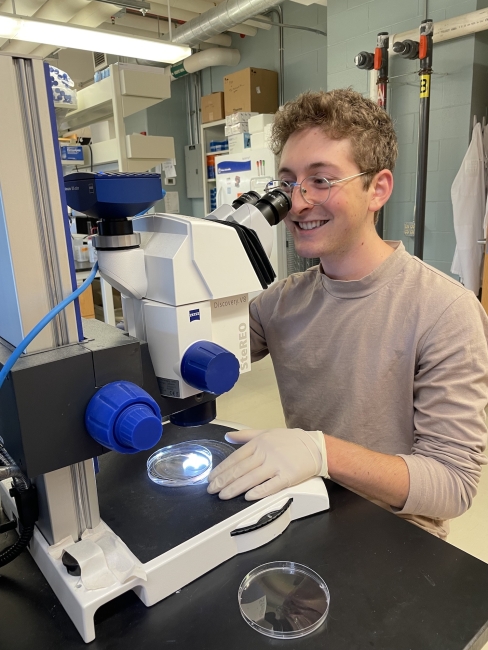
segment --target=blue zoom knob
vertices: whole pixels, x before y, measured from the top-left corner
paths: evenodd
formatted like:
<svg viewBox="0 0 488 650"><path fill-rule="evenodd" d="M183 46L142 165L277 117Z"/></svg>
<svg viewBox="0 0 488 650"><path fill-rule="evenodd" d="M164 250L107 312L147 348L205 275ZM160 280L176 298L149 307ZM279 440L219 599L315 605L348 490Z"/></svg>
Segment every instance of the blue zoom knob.
<svg viewBox="0 0 488 650"><path fill-rule="evenodd" d="M234 386L239 376L239 362L235 355L215 343L207 341L198 341L190 346L186 351L181 362L181 375L185 382L196 389L219 395L228 391Z"/></svg>
<svg viewBox="0 0 488 650"><path fill-rule="evenodd" d="M85 414L85 426L92 437L103 446L118 452L128 454L152 448L160 440L162 433L161 413L158 405L148 393L135 384L125 381L111 382L103 387L93 396L88 405Z"/></svg>

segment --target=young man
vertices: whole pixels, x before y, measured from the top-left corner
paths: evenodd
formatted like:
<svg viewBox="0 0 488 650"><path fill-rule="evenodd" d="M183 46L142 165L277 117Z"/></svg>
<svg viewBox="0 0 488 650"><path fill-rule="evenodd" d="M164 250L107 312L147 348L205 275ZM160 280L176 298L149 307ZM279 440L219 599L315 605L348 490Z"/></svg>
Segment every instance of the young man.
<svg viewBox="0 0 488 650"><path fill-rule="evenodd" d="M284 221L293 236L297 252L303 257L320 257L321 265L275 284L250 304L253 361L271 353L288 429L231 432L228 440L245 444L212 472L208 490L226 500L244 492L248 500L257 499L314 476L327 476L377 502L444 539L451 519L468 509L477 490L486 443L485 410L488 399L488 320L475 295L447 276L407 253L401 242L385 242L375 233L375 214L391 196L397 143L392 121L382 109L352 90L336 90L326 93L304 93L276 114L273 134L276 153L281 153L278 183L292 196L292 208Z"/></svg>

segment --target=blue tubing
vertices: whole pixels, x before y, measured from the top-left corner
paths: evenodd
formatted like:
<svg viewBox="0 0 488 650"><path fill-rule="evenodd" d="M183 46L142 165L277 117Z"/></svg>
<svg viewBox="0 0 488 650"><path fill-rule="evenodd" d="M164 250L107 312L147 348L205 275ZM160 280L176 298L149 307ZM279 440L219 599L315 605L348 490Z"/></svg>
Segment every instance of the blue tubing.
<svg viewBox="0 0 488 650"><path fill-rule="evenodd" d="M98 270L98 262L96 262L90 274L80 287L76 289L73 293L62 301L45 316L29 333L21 342L12 353L0 372L0 390L4 381L14 364L22 354L26 348L32 341L48 324L52 319L73 301L78 298L91 283L95 277Z"/></svg>

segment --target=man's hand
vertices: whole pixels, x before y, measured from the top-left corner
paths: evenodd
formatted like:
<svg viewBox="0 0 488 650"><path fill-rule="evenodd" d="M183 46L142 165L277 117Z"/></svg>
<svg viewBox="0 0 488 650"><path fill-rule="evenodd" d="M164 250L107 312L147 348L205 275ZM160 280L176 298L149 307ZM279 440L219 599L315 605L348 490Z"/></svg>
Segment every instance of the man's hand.
<svg viewBox="0 0 488 650"><path fill-rule="evenodd" d="M324 434L319 431L308 432L301 429L283 429L251 430L250 429L226 433L226 438L229 442L241 444L246 443L242 448L234 452L210 473L208 490L210 494L219 493L220 499L230 499L245 492L245 500L254 500L263 498L314 476L328 477L327 457Z"/></svg>

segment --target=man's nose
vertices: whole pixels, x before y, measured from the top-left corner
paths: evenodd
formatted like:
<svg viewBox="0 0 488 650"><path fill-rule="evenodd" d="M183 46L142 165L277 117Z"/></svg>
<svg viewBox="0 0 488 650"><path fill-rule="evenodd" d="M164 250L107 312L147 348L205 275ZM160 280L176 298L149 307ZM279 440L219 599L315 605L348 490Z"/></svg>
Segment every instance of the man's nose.
<svg viewBox="0 0 488 650"><path fill-rule="evenodd" d="M314 207L306 201L302 193L300 185L295 185L292 189L291 197L292 201L292 205L291 212L295 214L299 214L308 209Z"/></svg>

